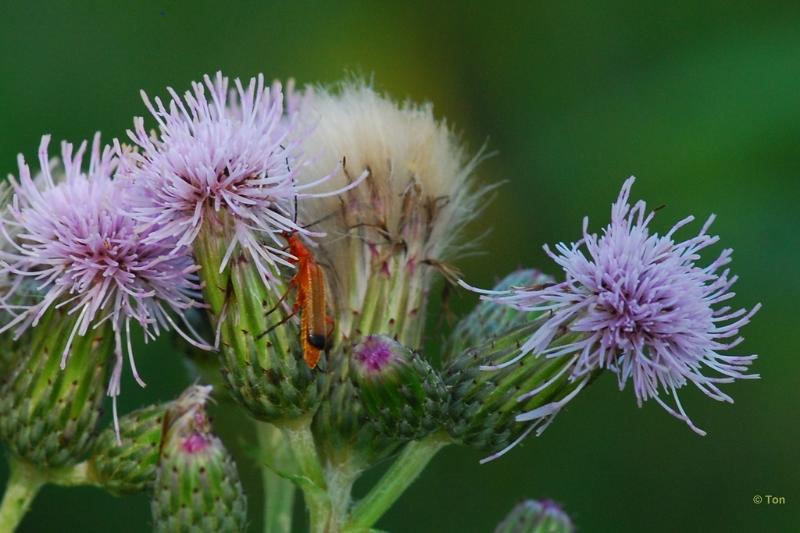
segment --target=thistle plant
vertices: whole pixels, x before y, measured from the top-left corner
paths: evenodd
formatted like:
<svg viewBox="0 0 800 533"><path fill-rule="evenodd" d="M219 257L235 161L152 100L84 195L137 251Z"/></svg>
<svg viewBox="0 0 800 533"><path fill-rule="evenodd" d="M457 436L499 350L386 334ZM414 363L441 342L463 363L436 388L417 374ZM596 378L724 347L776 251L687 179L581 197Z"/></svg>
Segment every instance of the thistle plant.
<svg viewBox="0 0 800 533"><path fill-rule="evenodd" d="M715 400L732 401L720 385L752 377L753 355L728 355L741 341L740 331L758 310L731 308L730 249L706 263L700 254L719 239L708 233L712 218L694 235L678 240L691 217L682 220L663 236L652 231L646 203L630 201L633 177L624 183L603 233L591 233L585 220L580 241L545 248L556 268L525 268L508 274L493 289L479 289L463 280L456 262L477 245L466 236L495 184L479 182L476 171L482 155L466 151L448 124L435 118L430 105L398 104L359 80L296 90L293 83L267 85L262 74L244 82L217 74L192 84L184 94L167 88L168 98L142 96L149 117L136 117L126 139L62 146L60 160L48 160L46 135L39 149L39 173L34 177L20 155L19 174L0 189L0 370L0 434L11 464L11 476L0 510L0 531L14 531L42 484L92 485L113 494L150 493L155 531L245 531L248 505L237 471L255 466L263 476L264 504L249 506L261 512L264 532L291 531L295 497L302 492L311 532L369 532L444 446L469 445L495 461L533 435L539 436L602 372L614 373L622 390L630 381L638 404L652 399L701 435L681 404L677 391L690 382ZM190 355L195 383L177 399L117 415L116 404L124 361L142 386L131 339L140 331L148 341L168 330L179 353ZM441 345L427 350L431 293L443 286L481 296L475 308L448 330L434 332ZM521 503L496 527L498 532L574 531L572 523L551 501ZM213 386L221 418L240 408L253 424L257 438L237 466L206 413ZM353 483L379 462L387 466L384 475L363 494L353 496ZM112 398L111 424L101 427L104 392Z"/></svg>

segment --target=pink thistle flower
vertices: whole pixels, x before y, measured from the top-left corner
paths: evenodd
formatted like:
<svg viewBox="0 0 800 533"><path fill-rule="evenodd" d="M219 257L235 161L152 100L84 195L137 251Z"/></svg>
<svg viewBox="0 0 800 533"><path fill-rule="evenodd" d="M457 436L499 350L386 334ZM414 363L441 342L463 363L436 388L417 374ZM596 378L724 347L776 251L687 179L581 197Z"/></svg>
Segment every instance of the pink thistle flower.
<svg viewBox="0 0 800 533"><path fill-rule="evenodd" d="M87 143L83 142L73 154L73 144L62 142L62 168L57 167L57 161L48 161L49 136L43 136L39 151L40 175L33 179L23 156L18 156L19 178L9 177L14 196L0 218L0 237L4 242L0 249L0 277L7 276L9 288L0 305L13 317L0 327L0 333L14 328L16 338L36 325L49 309L64 308L77 317L61 357L61 368L65 366L75 337L110 321L115 335L115 363L107 393L115 399L119 392L125 345L133 374L139 384L145 386L135 367L130 334L131 321L141 325L146 340L153 340L162 330L173 328L194 345L209 349L182 315L186 310L200 305L200 287L196 273L198 269L185 247L178 246L176 238L167 235L153 236L160 229L155 226L141 233L136 230L137 222L128 216L125 184L110 177L119 163L110 147L101 148L98 133L92 143L88 170L82 169ZM42 297L33 302L27 293L31 288ZM175 315L183 324L183 328L176 322Z"/></svg>
<svg viewBox="0 0 800 533"><path fill-rule="evenodd" d="M506 291L482 291L482 298L523 311L543 312L543 325L525 342L517 356L501 366L513 364L529 354L550 358L567 357L572 380L587 380L596 369L608 369L617 375L620 389L630 380L639 405L652 398L672 415L682 420L701 436L706 433L693 424L680 402L676 391L690 382L714 400L733 403L733 399L719 388L719 384L760 376L746 373L756 355L722 355L722 351L734 349L743 339L738 332L760 308L760 304L748 311L719 305L733 298L732 286L737 279L728 269L720 270L731 261L732 249L726 249L706 267L696 265L702 250L718 242L719 238L706 233L715 216L710 216L697 235L681 242L675 240L675 233L695 219L690 216L678 222L662 237L648 229L655 212L647 212L644 200L629 205L630 190L635 178L631 177L625 182L612 210L611 222L599 236L588 232L588 217L583 220L583 239L569 245L560 242L553 253L546 245L544 250L566 273L566 281L542 287L516 287ZM535 421L542 413L530 412L518 415L517 421ZM566 344L552 344L565 333L576 334L575 340ZM674 399L674 408L660 397L661 390ZM538 393L542 386L519 397L521 401Z"/></svg>
<svg viewBox="0 0 800 533"><path fill-rule="evenodd" d="M153 102L142 92L145 105L158 123L158 135L148 135L141 117L135 119L135 128L127 133L140 150L127 153L119 174L133 179L141 197L131 212L135 218L153 229L147 240L157 240L176 234L179 246L191 246L211 213L225 210L234 219L234 233L220 265L221 273L238 245L250 255L265 283L275 280L277 265L292 266L279 238L282 232L295 232L310 236L315 235L296 223L296 205L298 197L317 196L303 191L327 181L328 175L299 186L295 180L296 171L305 164L300 159L299 147L302 136L295 134L293 114L285 114L282 89L278 82L269 87L265 86L263 74L253 78L246 87L237 78L234 82L235 88L229 92L229 79L218 72L213 80L206 75L203 83L194 82L182 99L173 89L167 88L171 98L166 106L158 97Z"/></svg>

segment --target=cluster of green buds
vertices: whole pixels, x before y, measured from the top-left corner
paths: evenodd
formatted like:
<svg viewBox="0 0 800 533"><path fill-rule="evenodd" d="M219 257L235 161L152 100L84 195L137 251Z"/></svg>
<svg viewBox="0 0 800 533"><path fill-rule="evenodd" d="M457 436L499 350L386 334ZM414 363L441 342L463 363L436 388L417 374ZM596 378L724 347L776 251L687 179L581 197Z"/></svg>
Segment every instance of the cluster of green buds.
<svg viewBox="0 0 800 533"><path fill-rule="evenodd" d="M10 475L0 509L0 531L13 532L42 486L48 483L65 485L90 484L83 460L90 451L97 436L97 426L101 416L110 356L115 344L110 326L96 328L83 336L76 336L67 349L68 340L77 319L60 309L51 309L44 314L38 327L27 331L17 342L13 340L10 333L0 334L0 344L5 352L2 359L2 376L0 380L0 440L7 447Z"/></svg>
<svg viewBox="0 0 800 533"><path fill-rule="evenodd" d="M56 309L45 313L40 327L32 329L21 338L10 369L5 371L0 399L0 436L10 452L11 477L0 511L0 531L13 531L41 486L50 483L67 486L94 485L116 495L153 491L153 506L157 531L244 531L246 504L234 462L217 438L212 433L203 407L211 387L191 387L175 401L144 407L119 418L118 423L98 432L110 356L113 349L113 337L109 327L93 329L90 335L75 337L70 346L64 369L60 369L60 355L75 319Z"/></svg>

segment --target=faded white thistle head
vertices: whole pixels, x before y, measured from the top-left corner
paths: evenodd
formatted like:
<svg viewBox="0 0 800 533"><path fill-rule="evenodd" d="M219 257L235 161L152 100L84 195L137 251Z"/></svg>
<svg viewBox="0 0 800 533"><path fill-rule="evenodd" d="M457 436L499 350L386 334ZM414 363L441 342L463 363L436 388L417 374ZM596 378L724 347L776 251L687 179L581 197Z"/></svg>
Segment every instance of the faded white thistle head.
<svg viewBox="0 0 800 533"><path fill-rule="evenodd" d="M612 210L611 222L600 235L588 233L588 219L584 219L582 239L569 245L560 242L552 252L546 245L544 250L565 271L565 282L536 287L517 287L501 291L479 291L484 299L522 311L545 313L543 323L523 345L518 356L502 365L512 365L524 357L567 358L571 380L588 380L595 370L608 369L617 375L620 389L631 380L638 404L652 398L671 414L685 422L700 435L706 434L693 424L680 402L676 391L690 382L714 400L733 402L732 398L719 388L719 384L759 376L746 373L756 355L722 355L742 342L739 332L759 308L735 310L723 303L735 296L731 289L737 278L722 268L730 262L732 250L726 249L706 267L696 265L702 250L718 242L718 237L706 233L714 218L710 217L697 234L684 241L675 241L676 232L694 220L691 216L678 222L663 236L651 232L649 226L654 216L642 201L629 205L630 190L634 180L633 176L625 182ZM535 422L542 413L529 412L518 415L517 420ZM565 334L573 334L569 342L553 342ZM520 401L536 394L540 387L521 396ZM673 398L674 406L660 396L662 392Z"/></svg>
<svg viewBox="0 0 800 533"><path fill-rule="evenodd" d="M6 278L9 286L0 303L11 319L0 327L0 333L14 328L16 338L36 325L49 309L64 308L75 320L61 357L61 367L65 366L74 339L107 323L111 323L115 336L116 361L107 393L115 398L119 393L124 349L126 345L133 373L139 384L145 385L137 374L131 346L130 331L131 322L139 323L147 340L154 339L164 329L174 328L188 341L196 345L204 345L183 318L184 311L198 305L200 289L196 275L197 268L185 249L171 235L154 236L154 229L139 231L134 220L127 215L127 198L123 184L110 178L118 163L109 146L101 149L99 133L91 145L88 169L82 166L88 143L84 142L74 152L71 143L61 143L62 162L48 160L49 136L44 136L39 149L40 176L33 178L23 156L19 155L19 177L8 177L14 192L11 202L4 210L0 222L3 243L0 249L0 279Z"/></svg>
<svg viewBox="0 0 800 533"><path fill-rule="evenodd" d="M351 81L333 89L315 88L293 98L298 123L309 133L304 142L304 150L309 156L309 165L297 173L299 182L310 184L329 169L338 165L342 170L332 176L326 188L341 190L350 188L341 195L308 199L301 207L306 220L320 220L319 228L329 237L322 241L320 255L332 265L335 275L333 291L341 308L339 334L355 337L361 334L380 333L395 336L406 345L418 345L431 280L437 271L453 278L453 269L445 263L465 250L461 237L464 226L480 212L481 189L476 187L473 172L479 158L467 156L456 136L445 122L435 120L431 105L399 104L379 93L362 81ZM364 183L354 189L349 186L364 176Z"/></svg>
<svg viewBox="0 0 800 533"><path fill-rule="evenodd" d="M171 98L166 105L157 97L153 102L142 92L144 102L158 126L158 133L148 134L142 117L134 119L134 130L127 133L139 150L117 149L125 156L119 174L132 180L139 195L131 211L136 219L151 229L149 241L176 235L178 246L191 246L205 225L218 223L221 216L233 218L233 230L227 250L219 267L222 272L238 245L247 252L267 286L276 279L278 265L292 266L279 238L282 232L295 232L308 236L313 234L297 223L295 209L297 199L308 195L307 190L325 181L335 166L329 168L310 183L298 184L296 178L297 170L304 165L300 148L303 138L295 129L293 119L284 113L284 100L281 84L265 86L263 74L251 79L246 86L237 78L229 91L229 79L218 72L214 78L205 75L203 83L195 82L182 98L172 89L167 88Z"/></svg>

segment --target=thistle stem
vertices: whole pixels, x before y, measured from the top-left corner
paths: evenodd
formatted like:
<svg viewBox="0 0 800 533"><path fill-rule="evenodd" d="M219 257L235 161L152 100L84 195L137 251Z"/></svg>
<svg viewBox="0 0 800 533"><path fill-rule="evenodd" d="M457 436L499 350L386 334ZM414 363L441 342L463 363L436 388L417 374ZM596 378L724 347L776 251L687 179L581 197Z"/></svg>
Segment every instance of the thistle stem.
<svg viewBox="0 0 800 533"><path fill-rule="evenodd" d="M324 475L310 427L310 418L303 418L280 425L293 454L299 474L299 485L303 491L306 505L309 511L312 533L326 533L330 531L327 523L331 514L331 503L326 491L327 489Z"/></svg>
<svg viewBox="0 0 800 533"><path fill-rule="evenodd" d="M29 465L12 456L9 461L10 465L10 475L0 507L0 531L10 533L15 530L29 509L33 500L46 481L46 476Z"/></svg>
<svg viewBox="0 0 800 533"><path fill-rule="evenodd" d="M345 529L346 532L360 532L369 530L380 518L398 499L420 474L438 451L449 443L449 438L439 433L435 433L418 441L413 441L407 445L394 463L379 481L362 500L355 505Z"/></svg>
<svg viewBox="0 0 800 533"><path fill-rule="evenodd" d="M339 532L343 530L344 524L348 517L348 513L351 501L352 486L361 473L361 468L354 468L349 464L343 464L335 467L330 466L326 472L327 488L327 494L330 501L329 515L326 520L326 526L323 530L327 533Z"/></svg>
<svg viewBox="0 0 800 533"><path fill-rule="evenodd" d="M261 466L262 481L264 494L263 527L264 533L283 533L291 531L294 500L296 488L293 482L277 474L269 465L275 465L282 469L290 469L293 462L293 457L283 434L274 426L260 422L256 422L256 428L262 461Z"/></svg>

